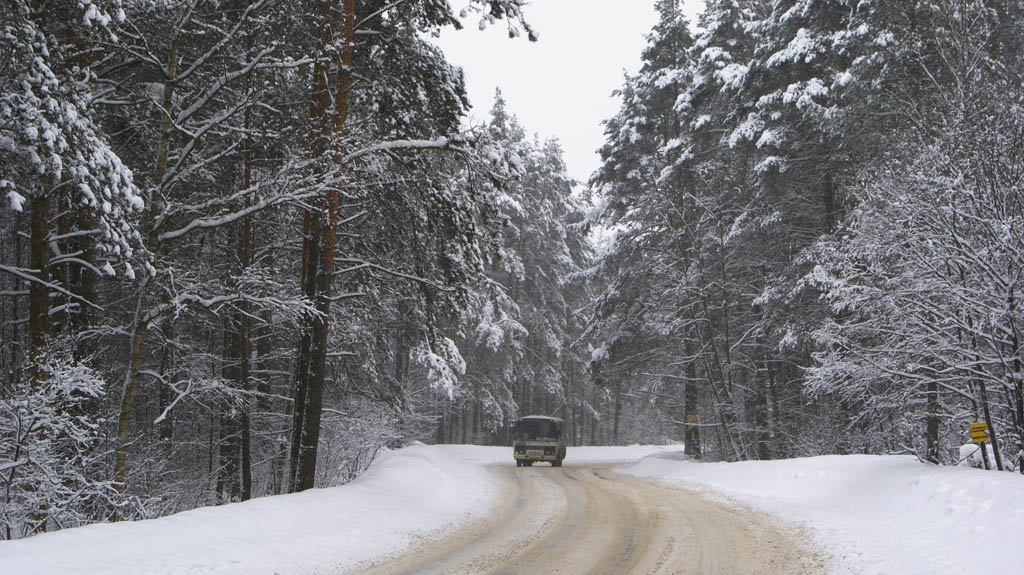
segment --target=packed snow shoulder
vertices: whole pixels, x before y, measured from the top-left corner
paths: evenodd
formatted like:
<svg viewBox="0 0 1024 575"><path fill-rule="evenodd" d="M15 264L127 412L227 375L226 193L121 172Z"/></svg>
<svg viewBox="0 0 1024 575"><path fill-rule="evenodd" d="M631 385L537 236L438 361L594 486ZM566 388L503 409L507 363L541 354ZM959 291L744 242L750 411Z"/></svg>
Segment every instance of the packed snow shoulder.
<svg viewBox="0 0 1024 575"><path fill-rule="evenodd" d="M866 455L826 456L762 462L700 463L665 454L648 457L634 464L618 467L618 471L677 486L709 491L791 521L815 535L822 547L833 554L836 574L931 575L978 572L988 575L1010 575L1019 573L1024 559L1024 479L1021 475L954 467L937 467L921 463L911 456L876 456Z"/></svg>
<svg viewBox="0 0 1024 575"><path fill-rule="evenodd" d="M344 486L264 498L224 506L202 508L154 520L92 525L0 544L0 572L23 575L65 573L85 575L149 574L156 575L215 573L220 575L291 574L335 574L364 562L404 550L424 533L463 523L488 510L494 480L475 454L479 448L414 446L381 455L363 476Z"/></svg>

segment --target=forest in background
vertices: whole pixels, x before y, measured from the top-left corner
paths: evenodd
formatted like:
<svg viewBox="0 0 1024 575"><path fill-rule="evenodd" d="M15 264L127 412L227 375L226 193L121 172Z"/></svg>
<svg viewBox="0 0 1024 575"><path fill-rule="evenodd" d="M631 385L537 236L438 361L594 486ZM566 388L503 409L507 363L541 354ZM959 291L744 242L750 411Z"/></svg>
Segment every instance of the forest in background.
<svg viewBox="0 0 1024 575"><path fill-rule="evenodd" d="M364 470L379 450L417 441L505 445L515 417L536 413L564 417L572 445L685 441L712 460L766 459L830 453L910 453L939 464L956 464L969 422L985 421L994 440L993 467L1024 472L1024 385L1018 301L1024 267L1024 4L1019 0L712 0L694 28L675 0L660 0L640 72L623 79L621 111L607 121L603 165L586 187L568 177L557 141L530 137L498 96L486 124L467 128L464 77L429 40L432 31L470 21L534 38L522 0L469 0L460 15L444 0L13 0L0 6L0 304L0 539L100 521L152 517L192 508L346 482Z"/></svg>
<svg viewBox="0 0 1024 575"><path fill-rule="evenodd" d="M640 73L624 80L621 111L607 122L603 165L591 184L603 202L606 224L619 230L615 244L600 264L606 283L597 305L594 374L616 391L699 416L706 444L719 459L765 459L827 453L907 453L937 464L957 464L971 422L985 422L993 450L991 467L1024 472L1024 387L1020 297L1024 267L1024 4L1018 0L917 0L894 2L843 0L709 0L695 34L674 0L659 0L660 21L650 35Z"/></svg>

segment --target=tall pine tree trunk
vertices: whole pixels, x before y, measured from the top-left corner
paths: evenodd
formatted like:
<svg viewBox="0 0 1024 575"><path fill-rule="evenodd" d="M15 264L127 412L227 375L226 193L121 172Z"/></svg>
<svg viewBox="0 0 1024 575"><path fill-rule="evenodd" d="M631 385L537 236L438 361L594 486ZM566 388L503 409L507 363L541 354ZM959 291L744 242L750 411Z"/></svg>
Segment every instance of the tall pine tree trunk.
<svg viewBox="0 0 1024 575"><path fill-rule="evenodd" d="M319 249L314 301L318 315L313 319L309 358L309 375L305 400L302 432L300 436L297 487L299 491L314 487L324 388L327 369L326 361L329 342L332 284L336 243L335 229L339 219L339 190L332 185L320 200L313 214L312 237L318 241ZM348 100L351 81L352 47L354 43L355 0L344 0L342 15L341 59L335 83L333 119L327 112L327 63L316 66L324 68L314 81L314 86L323 90L314 90L314 101L321 105L324 134L334 140L336 161L340 161L343 151L340 144L348 114ZM326 54L326 49L332 39L331 2L321 2L319 11L321 16L321 53Z"/></svg>
<svg viewBox="0 0 1024 575"><path fill-rule="evenodd" d="M241 490L240 497L242 501L250 499L252 494L251 420L250 415L252 404L249 393L252 389L251 380L251 361L252 357L250 306L248 302L243 302L236 321L238 329L238 344L239 364L237 387L245 392L240 418L241 448L240 458L241 474ZM242 240L240 244L243 275L251 263L252 252L251 245L251 218L247 216L242 223ZM246 171L250 170L248 154L247 153ZM245 185L248 189L249 176L247 172Z"/></svg>
<svg viewBox="0 0 1024 575"><path fill-rule="evenodd" d="M252 450L251 417L252 401L249 394L252 390L251 379L251 367L252 355L250 302L242 302L237 316L239 364L237 387L245 392L240 418L240 461L241 473L240 500L245 501L252 497ZM252 262L253 252L253 242L252 217L248 215L242 218L238 257L241 270L240 275L244 278ZM244 143L242 190L249 190L252 184L253 147L250 132L252 128L252 108L247 106L244 116L245 144ZM252 60L254 39L247 21L246 46L247 59ZM246 80L246 90L251 99L253 95L255 77L251 73ZM251 198L247 202L247 207L252 205Z"/></svg>
<svg viewBox="0 0 1024 575"><path fill-rule="evenodd" d="M330 99L328 83L329 65L327 61L327 47L331 42L333 33L331 1L319 0L315 33L319 39L317 47L317 61L313 69L310 116L313 131L310 148L312 159L323 161L328 148L327 143L330 131L327 127L327 113ZM304 325L299 340L297 355L289 472L289 492L300 491L300 464L303 447L303 435L307 429L305 420L309 387L311 348L316 319L311 313L304 317ZM317 271L319 264L320 235L319 202L314 202L313 209L304 213L301 276L303 293L310 302L315 302L317 294Z"/></svg>
<svg viewBox="0 0 1024 575"><path fill-rule="evenodd" d="M300 447L300 439L303 431L306 399L309 376L309 358L313 317L307 314L304 320L305 325L299 339L296 363L296 380L292 406L292 430L290 446L288 489L291 493L297 490L298 467ZM313 242L311 237L312 231L311 214L307 211L304 217L301 277L303 293L311 302L315 296L315 272L317 265L318 243Z"/></svg>

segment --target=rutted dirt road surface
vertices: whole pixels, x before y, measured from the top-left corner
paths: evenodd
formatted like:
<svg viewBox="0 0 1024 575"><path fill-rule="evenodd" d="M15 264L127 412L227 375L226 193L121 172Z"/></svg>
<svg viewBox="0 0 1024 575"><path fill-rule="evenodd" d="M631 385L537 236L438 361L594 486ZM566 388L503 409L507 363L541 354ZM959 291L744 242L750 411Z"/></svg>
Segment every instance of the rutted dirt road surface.
<svg viewBox="0 0 1024 575"><path fill-rule="evenodd" d="M710 499L691 491L661 487L647 481L615 473L607 466L550 467L539 465L528 468L492 467L502 479L505 492L502 503L489 518L477 522L443 540L428 542L407 554L360 572L364 575L405 574L428 575L471 574L572 574L817 575L826 571L823 559L811 549L800 531L779 526L767 516L745 508Z"/></svg>

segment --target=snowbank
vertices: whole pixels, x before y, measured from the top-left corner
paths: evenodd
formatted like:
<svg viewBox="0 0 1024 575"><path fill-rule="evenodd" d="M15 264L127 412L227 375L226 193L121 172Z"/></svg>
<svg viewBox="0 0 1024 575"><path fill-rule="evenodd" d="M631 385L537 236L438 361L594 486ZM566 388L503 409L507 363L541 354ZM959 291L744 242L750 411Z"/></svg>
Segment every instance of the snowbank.
<svg viewBox="0 0 1024 575"><path fill-rule="evenodd" d="M683 447L679 445L656 446L646 445L634 445L623 447L602 447L596 446L568 447L564 465L603 464L611 464L627 462L632 462L645 457L661 454L665 455L681 453ZM506 458L509 453L505 452Z"/></svg>
<svg viewBox="0 0 1024 575"><path fill-rule="evenodd" d="M835 555L835 573L860 573L874 575L935 575L979 572L988 575L1020 574L1024 551L1024 477L1015 474L925 465L908 456L829 456L765 462L703 463L682 460L677 454L659 454L616 469L621 472L721 495L751 505L801 525Z"/></svg>
<svg viewBox="0 0 1024 575"><path fill-rule="evenodd" d="M66 573L86 575L149 574L219 574L336 574L363 561L385 556L410 546L421 533L460 524L486 511L496 486L493 477L480 463L481 459L496 459L495 455L477 452L484 448L415 446L382 455L362 477L345 486L263 498L226 506L202 508L154 520L94 525L0 543L0 573L20 575Z"/></svg>

